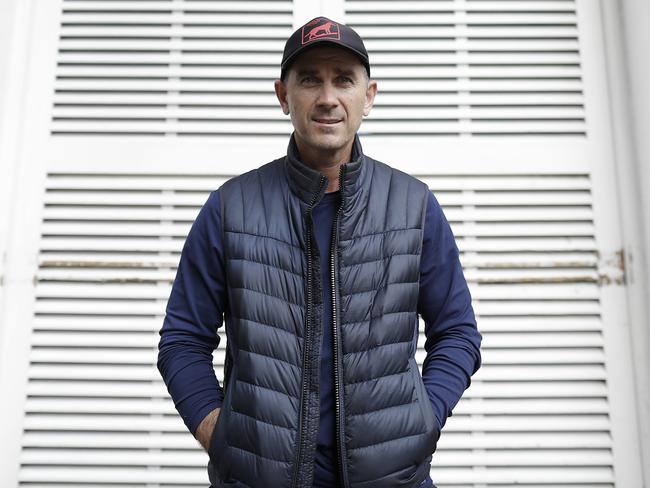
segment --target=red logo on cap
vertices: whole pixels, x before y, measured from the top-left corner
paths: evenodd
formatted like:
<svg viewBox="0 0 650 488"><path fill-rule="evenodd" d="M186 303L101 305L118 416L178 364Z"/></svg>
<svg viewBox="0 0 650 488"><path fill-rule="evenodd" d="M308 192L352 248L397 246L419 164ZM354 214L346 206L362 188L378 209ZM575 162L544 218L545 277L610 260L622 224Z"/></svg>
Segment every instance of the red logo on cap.
<svg viewBox="0 0 650 488"><path fill-rule="evenodd" d="M325 18L319 17L302 27L302 43L303 45L314 40L322 38L326 38L339 40L340 38L339 27L337 23Z"/></svg>

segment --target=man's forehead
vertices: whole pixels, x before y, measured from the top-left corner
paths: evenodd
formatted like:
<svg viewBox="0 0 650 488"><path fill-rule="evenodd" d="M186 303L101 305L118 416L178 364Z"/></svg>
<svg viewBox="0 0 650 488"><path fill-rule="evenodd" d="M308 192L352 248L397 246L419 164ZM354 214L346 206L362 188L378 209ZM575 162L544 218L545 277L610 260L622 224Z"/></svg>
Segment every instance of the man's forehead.
<svg viewBox="0 0 650 488"><path fill-rule="evenodd" d="M299 54L294 63L296 69L316 69L320 68L323 62L331 61L335 64L334 69L341 70L354 71L359 66L363 68L361 60L354 54L347 49L329 45L324 46L314 46Z"/></svg>
<svg viewBox="0 0 650 488"><path fill-rule="evenodd" d="M297 66L295 70L298 75L310 74L314 74L324 67L323 66L315 65L311 64L306 66ZM332 69L338 74L351 75L356 74L353 68L349 66L334 66Z"/></svg>

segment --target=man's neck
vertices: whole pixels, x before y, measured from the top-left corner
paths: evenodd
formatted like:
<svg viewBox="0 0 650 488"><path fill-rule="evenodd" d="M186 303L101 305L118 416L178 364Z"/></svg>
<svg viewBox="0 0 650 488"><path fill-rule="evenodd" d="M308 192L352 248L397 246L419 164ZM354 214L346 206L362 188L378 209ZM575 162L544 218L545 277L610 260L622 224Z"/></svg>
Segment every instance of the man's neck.
<svg viewBox="0 0 650 488"><path fill-rule="evenodd" d="M311 168L321 172L327 177L329 183L325 193L336 192L340 188L339 179L340 166L349 162L351 159L353 140L347 145L341 149L329 152L318 152L312 151L308 148L303 146L300 141L296 138L296 145L302 162Z"/></svg>

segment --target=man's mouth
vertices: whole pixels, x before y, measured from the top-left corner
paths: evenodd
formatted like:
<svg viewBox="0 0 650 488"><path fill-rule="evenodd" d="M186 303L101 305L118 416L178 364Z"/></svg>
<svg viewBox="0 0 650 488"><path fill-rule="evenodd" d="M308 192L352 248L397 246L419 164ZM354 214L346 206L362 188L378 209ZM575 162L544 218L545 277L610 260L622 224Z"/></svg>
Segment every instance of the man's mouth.
<svg viewBox="0 0 650 488"><path fill-rule="evenodd" d="M338 119L320 118L319 118L312 119L318 123L332 125L342 121L342 119Z"/></svg>

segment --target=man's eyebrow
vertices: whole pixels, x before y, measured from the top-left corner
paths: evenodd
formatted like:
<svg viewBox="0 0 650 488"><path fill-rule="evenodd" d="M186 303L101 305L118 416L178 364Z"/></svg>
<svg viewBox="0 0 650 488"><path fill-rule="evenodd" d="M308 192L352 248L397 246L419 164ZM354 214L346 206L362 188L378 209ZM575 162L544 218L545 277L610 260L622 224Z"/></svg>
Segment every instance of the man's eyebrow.
<svg viewBox="0 0 650 488"><path fill-rule="evenodd" d="M311 75L316 73L316 70L314 69L302 68L296 71L299 76L306 75Z"/></svg>
<svg viewBox="0 0 650 488"><path fill-rule="evenodd" d="M353 70L349 69L340 69L336 68L337 73L346 75L351 76L355 76L356 74Z"/></svg>

